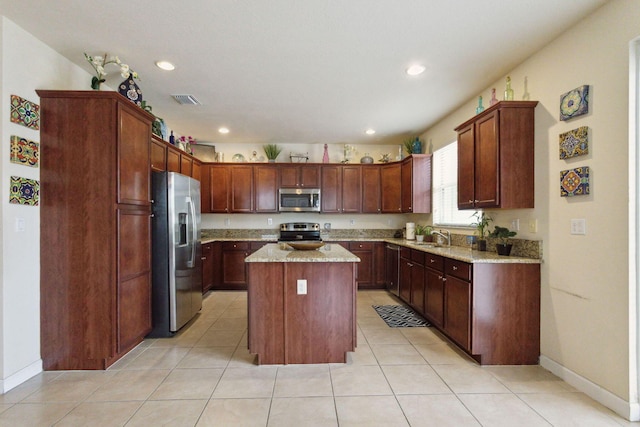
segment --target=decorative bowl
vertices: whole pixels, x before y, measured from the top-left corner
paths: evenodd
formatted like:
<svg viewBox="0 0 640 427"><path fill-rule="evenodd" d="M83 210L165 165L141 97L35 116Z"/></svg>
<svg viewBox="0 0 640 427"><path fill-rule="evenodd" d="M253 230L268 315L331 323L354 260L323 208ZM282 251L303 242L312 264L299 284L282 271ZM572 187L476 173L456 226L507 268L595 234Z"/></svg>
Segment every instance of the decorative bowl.
<svg viewBox="0 0 640 427"><path fill-rule="evenodd" d="M324 242L318 241L299 241L295 242L287 242L287 244L291 247L296 250L315 250L320 248L324 246Z"/></svg>

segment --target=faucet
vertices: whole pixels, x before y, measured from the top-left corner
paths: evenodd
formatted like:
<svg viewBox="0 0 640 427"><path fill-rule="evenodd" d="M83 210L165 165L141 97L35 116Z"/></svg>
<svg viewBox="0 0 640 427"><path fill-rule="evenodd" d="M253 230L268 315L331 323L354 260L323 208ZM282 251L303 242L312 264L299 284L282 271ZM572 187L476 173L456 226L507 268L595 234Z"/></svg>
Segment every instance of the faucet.
<svg viewBox="0 0 640 427"><path fill-rule="evenodd" d="M439 231L433 230L431 234L434 235L441 237L445 239L448 247L452 246L451 245L451 236L450 231L446 230L441 230Z"/></svg>

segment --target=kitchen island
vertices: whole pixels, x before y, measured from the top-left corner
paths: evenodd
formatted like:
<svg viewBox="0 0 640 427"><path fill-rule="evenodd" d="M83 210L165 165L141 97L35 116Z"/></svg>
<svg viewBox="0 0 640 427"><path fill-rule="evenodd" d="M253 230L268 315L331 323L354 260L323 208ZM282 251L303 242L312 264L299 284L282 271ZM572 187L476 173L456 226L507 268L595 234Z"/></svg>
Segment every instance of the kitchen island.
<svg viewBox="0 0 640 427"><path fill-rule="evenodd" d="M283 243L266 245L246 258L248 269L248 344L250 353L257 354L257 364L291 364L346 363L347 352L354 351L356 346L356 263L361 260L338 244L327 244L316 250L295 250Z"/></svg>

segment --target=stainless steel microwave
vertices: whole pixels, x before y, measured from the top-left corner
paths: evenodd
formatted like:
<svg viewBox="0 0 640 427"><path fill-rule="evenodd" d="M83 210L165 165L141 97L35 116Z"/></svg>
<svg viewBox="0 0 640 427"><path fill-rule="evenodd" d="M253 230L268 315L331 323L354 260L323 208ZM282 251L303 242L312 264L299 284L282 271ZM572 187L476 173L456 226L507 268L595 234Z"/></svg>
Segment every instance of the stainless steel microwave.
<svg viewBox="0 0 640 427"><path fill-rule="evenodd" d="M279 188L279 211L284 212L320 212L320 189L316 188L313 189L309 188L302 189L292 188Z"/></svg>

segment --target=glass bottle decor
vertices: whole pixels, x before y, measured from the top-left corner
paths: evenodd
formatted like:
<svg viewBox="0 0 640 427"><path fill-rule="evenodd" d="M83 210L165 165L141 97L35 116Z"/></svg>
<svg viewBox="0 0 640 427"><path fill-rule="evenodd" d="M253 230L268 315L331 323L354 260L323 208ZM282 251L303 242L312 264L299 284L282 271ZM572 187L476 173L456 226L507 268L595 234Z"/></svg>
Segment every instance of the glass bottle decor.
<svg viewBox="0 0 640 427"><path fill-rule="evenodd" d="M422 143L418 137L417 136L413 144L412 154L421 154L422 152Z"/></svg>
<svg viewBox="0 0 640 427"><path fill-rule="evenodd" d="M496 89L494 88L492 88L492 92L491 90L492 96L490 102L490 106L492 106L498 103L499 102L497 98L496 97Z"/></svg>
<svg viewBox="0 0 640 427"><path fill-rule="evenodd" d="M526 75L524 78L524 92L522 98L524 100L530 100L530 95L528 91L528 78Z"/></svg>
<svg viewBox="0 0 640 427"><path fill-rule="evenodd" d="M323 163L329 163L328 145L329 144L324 144L324 150L323 159Z"/></svg>
<svg viewBox="0 0 640 427"><path fill-rule="evenodd" d="M169 139L169 143L172 145L175 145L175 138L172 130L170 133Z"/></svg>
<svg viewBox="0 0 640 427"><path fill-rule="evenodd" d="M478 105L476 109L476 114L478 114L484 111L484 107L482 103L482 96L479 96L478 99Z"/></svg>
<svg viewBox="0 0 640 427"><path fill-rule="evenodd" d="M512 101L514 98L514 93L512 88L511 87L511 81L510 76L506 76L506 87L504 93L504 100L508 101Z"/></svg>

